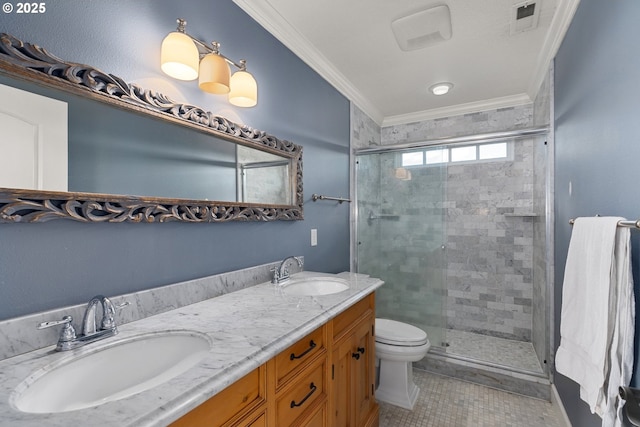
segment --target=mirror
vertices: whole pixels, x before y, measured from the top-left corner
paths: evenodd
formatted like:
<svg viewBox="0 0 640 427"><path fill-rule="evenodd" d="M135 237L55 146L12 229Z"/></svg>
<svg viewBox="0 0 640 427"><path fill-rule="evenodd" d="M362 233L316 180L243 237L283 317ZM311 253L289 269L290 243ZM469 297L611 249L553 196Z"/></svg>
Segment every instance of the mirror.
<svg viewBox="0 0 640 427"><path fill-rule="evenodd" d="M47 189L47 179L36 179L33 185L16 186L11 179L4 181L0 172L0 222L41 222L59 217L91 222L163 222L167 221L218 222L236 220L302 220L302 147L248 127L238 125L195 106L176 103L161 94L146 90L88 66L66 62L33 45L28 44L3 33L0 37L0 84L43 93L68 102L69 123L67 192L59 183ZM63 162L46 162L44 170L49 170L50 164Z"/></svg>

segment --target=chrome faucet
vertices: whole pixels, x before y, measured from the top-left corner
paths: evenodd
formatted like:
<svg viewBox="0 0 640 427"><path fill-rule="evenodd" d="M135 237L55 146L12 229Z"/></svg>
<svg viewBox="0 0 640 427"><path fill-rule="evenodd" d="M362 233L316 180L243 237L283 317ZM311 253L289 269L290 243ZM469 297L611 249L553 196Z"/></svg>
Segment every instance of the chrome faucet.
<svg viewBox="0 0 640 427"><path fill-rule="evenodd" d="M64 316L62 320L45 322L39 324L36 329L43 329L59 325L64 325L57 343L56 350L61 351L70 350L117 334L118 332L115 320L115 311L130 304L130 302L126 301L116 306L105 296L99 295L92 298L87 305L83 318L82 331L82 335L77 335L72 323L73 319L71 316ZM99 303L102 305L102 318L99 330L96 326L96 309Z"/></svg>
<svg viewBox="0 0 640 427"><path fill-rule="evenodd" d="M300 257L290 256L284 259L279 265L272 270L274 273L271 283L275 284L279 284L289 279L290 275L288 267L287 261L292 260L297 261L298 266L301 267L303 266L303 261Z"/></svg>
<svg viewBox="0 0 640 427"><path fill-rule="evenodd" d="M100 295L92 298L89 302L86 309L83 320L82 333L85 336L91 336L101 331L110 330L114 331L114 334L118 333L114 318L116 309L111 301L105 296ZM103 316L101 322L101 329L96 329L96 308L99 303L101 303ZM128 305L127 301L124 305Z"/></svg>

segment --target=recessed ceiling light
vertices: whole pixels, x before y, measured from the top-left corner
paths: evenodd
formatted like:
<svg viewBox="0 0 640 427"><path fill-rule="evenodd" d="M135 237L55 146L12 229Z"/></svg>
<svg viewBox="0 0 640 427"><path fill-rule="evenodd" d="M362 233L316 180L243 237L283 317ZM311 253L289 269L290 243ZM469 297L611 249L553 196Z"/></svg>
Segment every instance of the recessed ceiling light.
<svg viewBox="0 0 640 427"><path fill-rule="evenodd" d="M448 93L453 87L454 86L452 83L446 82L442 82L433 85L428 89L435 95L444 95Z"/></svg>

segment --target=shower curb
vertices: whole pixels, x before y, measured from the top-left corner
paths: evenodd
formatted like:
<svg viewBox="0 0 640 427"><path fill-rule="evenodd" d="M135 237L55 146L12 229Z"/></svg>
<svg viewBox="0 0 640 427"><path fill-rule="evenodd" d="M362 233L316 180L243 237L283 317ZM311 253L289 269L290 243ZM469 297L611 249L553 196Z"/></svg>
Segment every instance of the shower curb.
<svg viewBox="0 0 640 427"><path fill-rule="evenodd" d="M518 394L551 402L552 398L551 383L547 377L540 375L517 372L504 368L458 359L445 355L430 353L420 361L414 363L415 368L485 386Z"/></svg>

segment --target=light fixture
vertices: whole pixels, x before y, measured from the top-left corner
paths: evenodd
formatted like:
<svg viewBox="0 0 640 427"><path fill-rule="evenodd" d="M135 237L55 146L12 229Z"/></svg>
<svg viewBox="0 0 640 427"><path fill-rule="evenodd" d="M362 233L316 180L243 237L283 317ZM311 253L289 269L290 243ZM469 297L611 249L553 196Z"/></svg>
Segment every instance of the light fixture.
<svg viewBox="0 0 640 427"><path fill-rule="evenodd" d="M251 107L257 105L257 84L254 78L246 69L246 62L243 58L237 63L222 55L219 50L220 44L214 41L209 45L186 33L185 28L187 22L183 19L177 19L178 29L166 36L162 43L161 56L161 68L167 75L180 80L194 80L198 78L199 88L207 93L218 94L228 94L229 103L241 107ZM231 75L230 66L234 66L238 71Z"/></svg>
<svg viewBox="0 0 640 427"><path fill-rule="evenodd" d="M398 180L408 181L412 179L411 176L411 171L403 167L399 167L395 169L395 178L400 179Z"/></svg>
<svg viewBox="0 0 640 427"><path fill-rule="evenodd" d="M437 83L433 85L429 88L429 91L438 96L447 94L453 87L454 86L452 83L446 82L440 82L442 83Z"/></svg>
<svg viewBox="0 0 640 427"><path fill-rule="evenodd" d="M213 42L214 51L210 53L205 54L200 63L199 80L199 88L206 92L214 94L227 94L230 90L230 68L226 61L219 53L219 43Z"/></svg>
<svg viewBox="0 0 640 427"><path fill-rule="evenodd" d="M250 107L256 105L257 99L257 84L252 75L245 70L241 69L232 75L231 77L229 97L229 102L236 106L245 107ZM241 59L240 64L244 65L245 61Z"/></svg>

